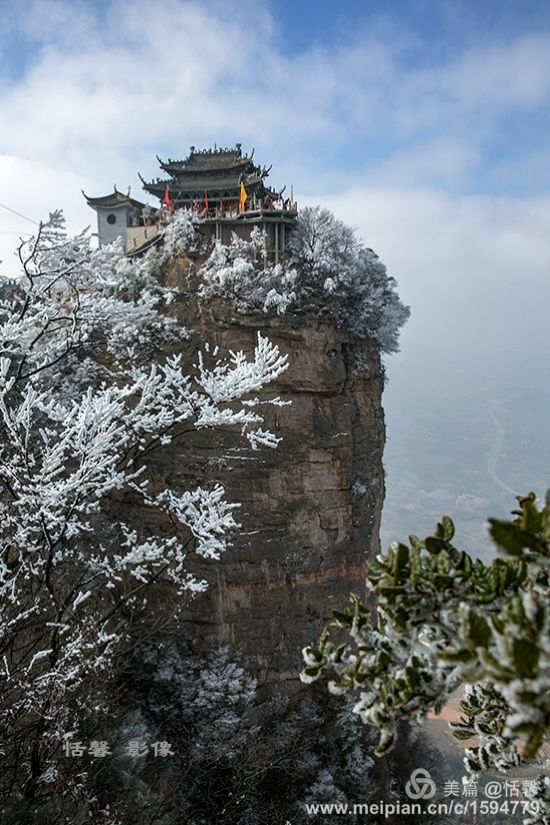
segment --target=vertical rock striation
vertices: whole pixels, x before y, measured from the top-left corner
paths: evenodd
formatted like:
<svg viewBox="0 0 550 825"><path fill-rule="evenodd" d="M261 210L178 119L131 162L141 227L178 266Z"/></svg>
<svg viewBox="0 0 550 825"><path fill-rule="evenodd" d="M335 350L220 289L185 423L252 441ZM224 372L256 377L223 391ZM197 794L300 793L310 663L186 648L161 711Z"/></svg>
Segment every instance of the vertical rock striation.
<svg viewBox="0 0 550 825"><path fill-rule="evenodd" d="M194 600L185 614L186 632L201 649L205 644L222 643L241 654L243 663L263 681L296 680L301 666L301 647L315 638L334 610L346 603L349 592L362 588L368 557L376 552L384 490L382 458L385 432L381 401L383 378L377 345L356 339L338 330L332 321L292 316L242 315L230 301L218 299L206 303L197 299L196 289L189 287L174 309L192 334L185 364L190 366L206 342L222 351L253 349L258 330L275 342L289 358L289 368L270 390L291 405L265 407L266 425L283 439L276 450L251 450L234 431L194 432L171 445L156 461L155 469L176 489L187 487L191 478L219 479L226 489L228 500L242 502L237 519L243 524L231 548L219 561L210 563L190 558L191 571L209 581L208 591ZM168 272L167 281L182 284L184 267L181 261Z"/></svg>

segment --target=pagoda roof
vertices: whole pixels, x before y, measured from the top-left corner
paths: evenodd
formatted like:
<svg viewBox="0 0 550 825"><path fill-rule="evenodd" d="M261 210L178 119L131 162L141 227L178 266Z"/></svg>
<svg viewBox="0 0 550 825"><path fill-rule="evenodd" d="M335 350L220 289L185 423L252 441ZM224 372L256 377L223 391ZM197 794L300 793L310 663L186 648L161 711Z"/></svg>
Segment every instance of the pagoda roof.
<svg viewBox="0 0 550 825"><path fill-rule="evenodd" d="M192 145L187 159L164 161L157 156L160 166L170 176L165 178L158 177L148 182L140 174L139 176L146 191L162 200L167 189L174 203L202 197L205 192L212 198L239 198L241 183L251 192L276 198L285 190L275 191L264 182L272 167L260 167L253 162L254 150L248 155L242 153L241 144L237 143L234 147L198 150Z"/></svg>
<svg viewBox="0 0 550 825"><path fill-rule="evenodd" d="M146 181L141 175L139 176L144 186L145 190L152 193L165 192L167 188L171 192L196 192L200 193L205 190L210 191L218 189L226 191L233 190L240 191L241 179L245 186L256 188L263 184L263 178L253 175L246 175L235 174L235 176L210 178L206 180L203 178L194 179L178 178L168 178L164 179L158 178L150 182Z"/></svg>
<svg viewBox="0 0 550 825"><path fill-rule="evenodd" d="M89 206L94 209L103 208L112 208L124 205L128 205L136 208L143 209L145 204L129 196L129 189L127 194L118 191L115 185L113 192L107 195L93 198L86 195L83 189L82 192Z"/></svg>
<svg viewBox="0 0 550 825"><path fill-rule="evenodd" d="M206 191L210 199L216 199L216 189L221 200L225 197L238 200L240 195L240 182L230 185L225 182L217 186L202 187L196 184L182 185L172 179L170 180L160 180L150 183L144 182L144 188L151 194L162 200L167 189L171 199L175 203L182 200L189 200L197 198L201 199ZM281 196L285 188L278 192L264 185L261 179L249 180L245 178L244 184L249 194L259 192L262 197L266 194L275 199Z"/></svg>
<svg viewBox="0 0 550 825"><path fill-rule="evenodd" d="M237 170L242 170L253 166L254 149L249 156L242 154L241 144L237 143L235 147L225 148L220 148L197 150L194 146L190 146L190 152L186 159L180 160L169 159L165 161L157 156L161 168L172 175L209 175L224 170L230 171Z"/></svg>

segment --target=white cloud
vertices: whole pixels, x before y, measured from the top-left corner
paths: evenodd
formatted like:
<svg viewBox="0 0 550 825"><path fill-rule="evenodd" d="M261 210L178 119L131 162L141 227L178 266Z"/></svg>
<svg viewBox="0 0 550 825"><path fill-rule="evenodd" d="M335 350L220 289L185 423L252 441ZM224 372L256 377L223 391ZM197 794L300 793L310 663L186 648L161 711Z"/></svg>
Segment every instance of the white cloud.
<svg viewBox="0 0 550 825"><path fill-rule="evenodd" d="M64 206L74 230L94 219L80 196L80 187L93 194L132 184L134 195L139 196L138 169L147 177L157 173L154 153L184 156L189 146L241 140L248 146L256 143L259 160L274 163L274 177L286 176L302 189L318 187L320 197L339 191L329 202L354 223L361 221L373 242L403 281L403 290L422 282L429 276L434 296L460 282L484 283L484 272L499 268L508 283L510 262L536 247L546 261L541 245L539 213L524 201L493 201L441 193L471 186L474 192L477 173L489 171L483 141L498 125L501 114L544 104L550 95L550 36L544 32L488 47L476 47L428 69L415 66L412 57L421 44L389 26L351 32L345 45L315 46L295 56L285 55L269 5L253 1L236 4L167 1L153 6L145 0L115 0L105 11L86 2L41 1L16 17L35 46L35 58L25 75L0 91L0 201L38 219L57 206ZM349 170L327 174L337 153L356 151L359 187L368 178L372 188L341 193L357 175ZM2 211L0 231L28 230L28 225ZM7 260L12 236L0 235L0 256ZM378 161L370 162L369 147L374 143ZM361 157L362 140L369 141Z"/></svg>
<svg viewBox="0 0 550 825"><path fill-rule="evenodd" d="M547 242L550 223L550 197L516 199L481 196L454 196L430 189L414 188L365 187L327 198L321 195L312 199L322 201L346 221L357 225L366 242L379 253L398 282L403 299L412 305L412 317L404 333L402 350L416 363L416 371L428 375L443 364L471 364L478 358L489 364L499 360L523 358L525 369L547 368L550 347L547 334L547 316L550 303L550 247Z"/></svg>
<svg viewBox="0 0 550 825"><path fill-rule="evenodd" d="M168 0L154 7L146 0L114 0L105 12L92 13L89 3L35 2L28 14L21 16L27 35L37 39L36 60L24 78L3 93L0 103L0 151L12 151L15 143L29 157L60 158L72 169L85 156L135 153L138 146L180 141L183 134L196 136L196 142L214 133L238 131L245 139L259 139L269 146L285 140L301 141L333 135L342 140L350 129L373 138L395 133L421 134L426 127L435 131L432 140L453 128L444 138L465 141L472 127L471 114L483 110L485 125L490 110L545 104L550 93L550 36L541 34L488 49L472 49L460 57L429 69L409 67L410 49L391 29L380 35L364 29L350 34L344 45L314 47L294 57L283 54L283 44L277 40L275 24L264 3L246 3L228 8L220 3L205 4Z"/></svg>
<svg viewBox="0 0 550 825"><path fill-rule="evenodd" d="M1 187L0 202L30 219L26 220L0 207L0 273L10 276L17 272L17 260L14 256L20 237L26 238L37 229L31 221L38 222L48 217L49 212L64 204L67 215L72 216L71 229L76 232L95 221L95 217L85 204L80 189L86 179L68 171L54 168L48 164L30 160L13 155L0 155L0 175Z"/></svg>
<svg viewBox="0 0 550 825"><path fill-rule="evenodd" d="M544 105L550 98L550 38L547 32L518 37L506 44L485 45L470 50L442 72L440 78L440 85L454 96L457 102L486 111L487 107L509 109L517 107L521 109Z"/></svg>
<svg viewBox="0 0 550 825"><path fill-rule="evenodd" d="M405 186L411 185L428 186L434 183L441 185L450 185L455 188L466 189L471 185L472 176L481 163L481 155L476 146L462 141L450 139L433 139L415 143L392 154L387 160L377 164L371 175L373 183L382 182L387 184Z"/></svg>

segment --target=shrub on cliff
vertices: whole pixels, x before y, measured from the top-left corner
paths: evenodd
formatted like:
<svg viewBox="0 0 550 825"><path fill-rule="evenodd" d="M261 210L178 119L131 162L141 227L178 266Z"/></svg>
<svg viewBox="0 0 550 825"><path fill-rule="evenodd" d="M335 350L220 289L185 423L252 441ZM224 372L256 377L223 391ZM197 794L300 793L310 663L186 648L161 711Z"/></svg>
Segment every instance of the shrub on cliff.
<svg viewBox="0 0 550 825"><path fill-rule="evenodd" d="M209 825L214 822L223 825L283 825L288 821L300 825L334 822L338 819L312 813L316 804L346 800L351 803L391 797L388 773L395 777L394 765L371 758L375 738L372 732L357 726L348 707L341 708L336 701L292 698L271 685L269 697L224 648L203 657L192 654L180 640L163 637L137 647L126 680L125 704L133 709L122 722L123 742L136 737L147 741L164 740L170 742L175 756L157 760L152 753L140 760L131 760L120 751L111 757L109 775L96 775L97 795L137 825L149 825L152 811L163 810L162 825ZM361 822L361 816L345 817L352 824ZM130 788L121 801L119 787Z"/></svg>
<svg viewBox="0 0 550 825"><path fill-rule="evenodd" d="M249 242L235 237L229 245L217 244L201 269L204 296L223 295L233 298L243 311L289 312L317 317L334 317L339 325L355 336L375 339L383 352L397 352L399 331L409 317L410 311L401 301L396 290L396 283L376 254L361 242L355 229L347 226L329 211L320 207L307 207L301 211L288 241L288 254L283 264L265 265L265 241L260 231L255 229Z"/></svg>
<svg viewBox="0 0 550 825"><path fill-rule="evenodd" d="M378 753L384 753L394 744L397 721L422 719L434 707L437 711L460 685L466 686L460 722L453 727L458 740L476 739L477 744L465 750L465 763L468 773L474 776L491 768L504 771L537 759L537 753L550 734L550 493L544 506L538 507L534 493L520 499L513 522L490 518L490 533L502 556L487 565L453 546L454 526L446 516L434 535L422 541L411 535L410 546L396 542L371 565L367 582L377 599L377 617L354 596L352 609L335 614L335 626L344 631L344 643L334 643L326 630L317 647L306 648L303 681L312 682L327 670L335 675L328 688L336 694L358 691L355 711L364 722L380 730ZM532 810L524 822L546 825L550 824L550 778L542 775L532 786Z"/></svg>

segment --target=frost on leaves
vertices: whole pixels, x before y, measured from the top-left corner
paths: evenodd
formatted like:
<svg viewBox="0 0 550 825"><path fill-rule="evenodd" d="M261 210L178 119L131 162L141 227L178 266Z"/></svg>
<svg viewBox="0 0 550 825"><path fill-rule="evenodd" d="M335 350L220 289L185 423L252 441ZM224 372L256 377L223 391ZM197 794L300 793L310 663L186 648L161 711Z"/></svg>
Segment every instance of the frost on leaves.
<svg viewBox="0 0 550 825"><path fill-rule="evenodd" d="M341 644L334 642L326 630L317 647L305 648L303 682L313 682L327 669L334 675L328 687L335 694L357 691L356 714L380 732L378 751L383 752L393 745L399 720L422 720L432 708L438 711L460 685L465 685L461 721L453 726L457 739L477 741L465 751L465 766L473 776L490 769L505 771L537 758L538 751L550 736L550 493L544 506L538 507L534 493L520 498L514 521L490 519L490 533L503 557L487 565L455 547L452 542L455 527L446 516L433 535L422 541L411 535L410 546L396 542L371 565L367 582L377 599L376 616L354 596L352 609L335 614L334 626L345 633ZM550 787L543 777L538 781L535 799L539 808L527 822L539 825L550 824Z"/></svg>

